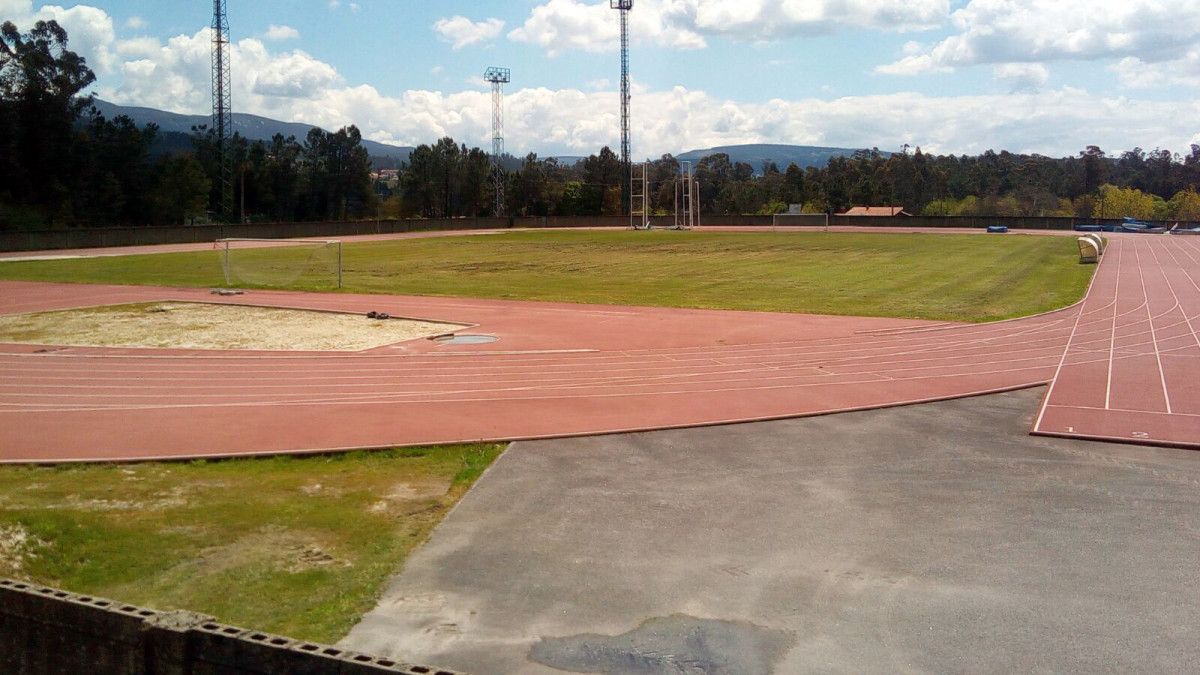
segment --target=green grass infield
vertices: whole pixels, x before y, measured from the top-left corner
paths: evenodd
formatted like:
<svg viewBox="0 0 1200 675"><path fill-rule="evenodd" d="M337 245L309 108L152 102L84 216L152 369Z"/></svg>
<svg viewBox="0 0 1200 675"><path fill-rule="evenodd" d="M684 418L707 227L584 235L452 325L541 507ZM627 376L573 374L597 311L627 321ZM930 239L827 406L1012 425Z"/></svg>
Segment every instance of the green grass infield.
<svg viewBox="0 0 1200 675"><path fill-rule="evenodd" d="M550 231L346 243L343 250L344 292L448 296L893 317L978 322L1011 318L1059 308L1079 300L1095 266L1081 265L1073 238L1014 234L993 236L954 234L647 232ZM220 252L215 250L187 253L1 263L0 279L180 286L224 286ZM300 253L273 248L235 251L236 268L247 273L235 286L331 290L331 276L310 269L298 276L291 269Z"/></svg>

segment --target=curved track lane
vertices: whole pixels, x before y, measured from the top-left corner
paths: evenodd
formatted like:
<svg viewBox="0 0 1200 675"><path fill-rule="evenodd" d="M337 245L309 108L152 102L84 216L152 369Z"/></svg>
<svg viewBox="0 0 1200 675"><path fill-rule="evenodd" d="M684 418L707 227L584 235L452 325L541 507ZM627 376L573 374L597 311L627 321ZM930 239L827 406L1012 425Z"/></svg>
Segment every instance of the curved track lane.
<svg viewBox="0 0 1200 675"><path fill-rule="evenodd" d="M1184 237L1116 237L1084 303L1050 314L991 324L970 325L862 318L410 297L254 292L224 302L363 312L373 309L404 316L461 322L502 339L487 346L442 346L422 340L356 353L272 353L0 346L0 461L55 461L203 457L602 433L789 417L941 399L1043 384L1059 376L1035 431L1059 434L1060 414L1091 410L1070 397L1095 388L1094 364L1112 361L1110 395L1144 397L1140 389L1129 389L1153 358L1172 407L1155 411L1129 440L1197 445L1195 367L1196 289L1200 241ZM206 291L142 287L0 283L0 312L154 300L214 300ZM1110 437L1106 427L1084 421L1070 422L1074 435ZM1097 352L1102 325L1108 325L1108 352ZM1165 283L1178 293L1164 301ZM1127 404L1106 410L1124 414Z"/></svg>
<svg viewBox="0 0 1200 675"><path fill-rule="evenodd" d="M1033 429L1035 433L1200 448L1200 237L1133 235L1115 238L1087 297L1081 305L1060 365Z"/></svg>

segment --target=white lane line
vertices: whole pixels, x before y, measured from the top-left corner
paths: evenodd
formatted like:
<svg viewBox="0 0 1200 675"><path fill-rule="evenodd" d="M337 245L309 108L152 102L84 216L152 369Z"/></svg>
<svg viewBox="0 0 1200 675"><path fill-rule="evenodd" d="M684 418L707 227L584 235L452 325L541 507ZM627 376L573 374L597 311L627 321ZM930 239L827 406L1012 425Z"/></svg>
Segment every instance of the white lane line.
<svg viewBox="0 0 1200 675"><path fill-rule="evenodd" d="M1171 414L1172 408L1161 357L1159 351L1153 315L1149 305L1149 297L1146 290L1144 269L1140 262L1140 249L1135 246L1135 253L1138 271L1144 298L1147 300L1145 307L1151 335L1151 341L1153 345L1163 395L1167 413ZM1176 306L1179 303L1176 298Z"/></svg>
<svg viewBox="0 0 1200 675"><path fill-rule="evenodd" d="M430 400L411 400L386 397L375 399L358 399L351 397L310 400L282 400L269 402L241 403L134 405L54 408L43 406L43 410L0 410L0 415L54 412L90 412L205 408L284 407L320 405L358 406L367 405L440 405L450 403L502 403L522 401L555 401L566 400L624 398L632 396L698 396L736 392L771 391L831 386L827 381L801 385L789 384L762 386L732 387L706 390L682 389L662 391L565 394L504 397L480 397ZM908 383L931 380L935 381L985 375L1001 375L1013 373L1027 373L1030 368L1016 368L974 372L951 376L923 376L884 381L874 378L836 382L837 386L868 384L887 384ZM1035 378L1011 385L966 392L951 393L918 400L939 400L1044 384L1048 380ZM887 407L900 404L889 402L881 405ZM859 409L852 406L844 410ZM817 414L803 412L799 415Z"/></svg>
<svg viewBox="0 0 1200 675"><path fill-rule="evenodd" d="M1119 290L1120 286L1124 244L1121 244L1117 250L1118 255L1116 279L1113 295L1113 314L1110 335L1110 343L1105 398L1105 409L1110 406L1111 398L1113 367L1113 360L1115 349L1115 339L1119 306L1118 301L1120 297Z"/></svg>
<svg viewBox="0 0 1200 675"><path fill-rule="evenodd" d="M1097 282L1100 278L1102 270L1098 268L1090 282L1084 297L1079 304L1079 310L1076 315L1072 328L1058 365L1052 378L1041 408L1033 426L1034 431L1039 430L1049 405L1072 345L1081 320L1085 313L1086 308ZM1102 258L1098 266L1103 266L1108 258ZM1118 248L1118 270L1119 266L1120 247Z"/></svg>

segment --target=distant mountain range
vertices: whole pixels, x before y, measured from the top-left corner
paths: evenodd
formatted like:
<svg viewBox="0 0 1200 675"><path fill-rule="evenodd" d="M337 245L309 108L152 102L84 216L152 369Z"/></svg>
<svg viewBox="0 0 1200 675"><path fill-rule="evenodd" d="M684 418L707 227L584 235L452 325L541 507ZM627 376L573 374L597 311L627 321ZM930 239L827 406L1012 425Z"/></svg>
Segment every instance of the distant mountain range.
<svg viewBox="0 0 1200 675"><path fill-rule="evenodd" d="M187 115L172 113L150 108L121 106L97 99L93 103L101 114L108 118L125 115L140 127L153 122L163 134L181 134L190 135L194 126L211 126L211 117L206 115ZM314 125L284 122L245 113L233 113L234 130L247 139L268 141L275 135L293 136L301 143ZM363 144L374 161L377 168L390 168L408 160L413 148L390 145L364 139ZM169 145L177 144L178 140L167 138Z"/></svg>
<svg viewBox="0 0 1200 675"><path fill-rule="evenodd" d="M778 144L746 144L693 150L676 155L679 160L697 162L704 157L719 153L728 153L731 162L749 163L757 174L767 162L773 162L783 171L793 162L802 168L823 167L834 157L854 155L856 149ZM212 119L206 115L184 115L143 107L121 106L97 99L94 103L101 114L109 119L124 114L140 126L152 123L157 125L160 131L159 152L189 147L189 139L193 126L210 125ZM284 122L245 113L233 113L234 130L247 139L268 141L276 134L293 137L302 142L314 125ZM390 145L364 139L363 143L376 168L395 168L408 160L413 148ZM581 156L555 156L561 164L572 165L585 158ZM520 165L521 158L505 156L505 167L514 168ZM886 157L893 153L881 152Z"/></svg>
<svg viewBox="0 0 1200 675"><path fill-rule="evenodd" d="M756 173L761 173L765 163L774 162L782 172L793 162L800 168L823 167L834 157L851 156L859 150L844 148L776 144L749 144L744 145L721 146L705 149L692 150L675 156L678 160L697 162L704 157L720 153L728 154L731 162L743 162L751 165ZM880 151L885 158L893 153Z"/></svg>

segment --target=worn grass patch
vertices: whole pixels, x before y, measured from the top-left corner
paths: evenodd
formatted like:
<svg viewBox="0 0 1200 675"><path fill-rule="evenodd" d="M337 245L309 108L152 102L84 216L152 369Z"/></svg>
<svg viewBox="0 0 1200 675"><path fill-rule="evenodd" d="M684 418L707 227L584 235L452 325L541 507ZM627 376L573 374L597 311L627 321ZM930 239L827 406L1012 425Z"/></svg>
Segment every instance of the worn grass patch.
<svg viewBox="0 0 1200 675"><path fill-rule="evenodd" d="M324 456L140 464L43 467L0 467L0 574L157 608L182 608L212 614L222 621L310 640L333 642L341 638L379 596L385 581L503 449L498 444L403 449Z"/></svg>
<svg viewBox="0 0 1200 675"><path fill-rule="evenodd" d="M1082 297L1094 267L1080 265L1073 238L1020 235L991 236L946 234L634 232L554 231L355 243L344 245L345 291L773 311L971 321L1006 319L1064 307ZM222 284L221 260L216 252L190 253L48 261L0 263L0 278L33 280L192 286L210 286ZM272 252L260 251L265 266Z"/></svg>

